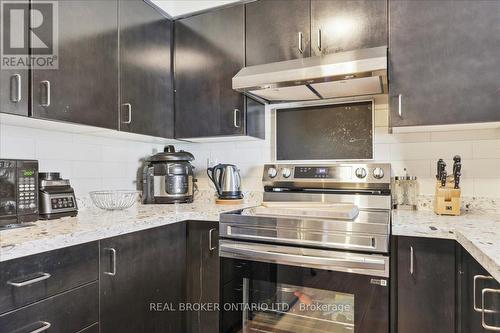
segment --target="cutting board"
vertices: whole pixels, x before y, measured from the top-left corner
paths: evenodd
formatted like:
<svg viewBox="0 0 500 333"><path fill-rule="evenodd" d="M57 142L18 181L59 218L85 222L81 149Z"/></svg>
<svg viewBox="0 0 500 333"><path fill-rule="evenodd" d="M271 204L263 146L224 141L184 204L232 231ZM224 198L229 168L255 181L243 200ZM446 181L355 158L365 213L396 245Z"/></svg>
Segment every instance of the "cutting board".
<svg viewBox="0 0 500 333"><path fill-rule="evenodd" d="M276 215L285 216L308 217L338 219L346 219L351 220L356 218L360 212L356 205L347 203L317 203L299 202L301 203L293 202L263 202L261 206L255 208L254 212L258 215Z"/></svg>

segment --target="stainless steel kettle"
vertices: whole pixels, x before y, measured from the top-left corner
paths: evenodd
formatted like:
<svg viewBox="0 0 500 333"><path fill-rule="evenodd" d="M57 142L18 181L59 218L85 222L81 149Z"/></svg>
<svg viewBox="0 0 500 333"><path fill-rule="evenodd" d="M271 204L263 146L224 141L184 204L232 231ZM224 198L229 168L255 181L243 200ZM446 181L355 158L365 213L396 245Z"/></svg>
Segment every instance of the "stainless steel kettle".
<svg viewBox="0 0 500 333"><path fill-rule="evenodd" d="M241 190L241 178L239 172L236 166L231 164L219 164L215 166L207 169L207 174L210 179L214 184L216 188L218 195L219 199L241 199L243 196Z"/></svg>

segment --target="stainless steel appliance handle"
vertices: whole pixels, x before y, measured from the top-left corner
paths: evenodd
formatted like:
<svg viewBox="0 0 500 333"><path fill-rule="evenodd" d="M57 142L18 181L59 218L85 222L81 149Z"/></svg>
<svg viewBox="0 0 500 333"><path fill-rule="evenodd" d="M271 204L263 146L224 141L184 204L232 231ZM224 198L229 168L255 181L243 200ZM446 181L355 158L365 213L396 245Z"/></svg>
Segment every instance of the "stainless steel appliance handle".
<svg viewBox="0 0 500 333"><path fill-rule="evenodd" d="M481 307L477 306L476 298L477 282L479 280L491 280L495 279L491 276L479 275L475 275L473 279L473 307L476 312L480 312L487 311L489 310L484 310L484 308L479 308Z"/></svg>
<svg viewBox="0 0 500 333"><path fill-rule="evenodd" d="M126 107L127 107L128 116L128 120L123 122L125 124L130 124L132 120L132 107L130 103L124 103L123 106Z"/></svg>
<svg viewBox="0 0 500 333"><path fill-rule="evenodd" d="M233 114L233 124L235 128L240 128L241 126L241 122L239 125L238 122L239 114L240 110L236 108L235 107Z"/></svg>
<svg viewBox="0 0 500 333"><path fill-rule="evenodd" d="M112 270L108 272L105 271L104 274L111 276L115 276L116 274L116 250L113 248L106 248L103 250L110 251L111 257L112 266Z"/></svg>
<svg viewBox="0 0 500 333"><path fill-rule="evenodd" d="M46 80L44 80L40 82L41 86L45 86L45 101L41 100L40 104L42 107L46 107L50 106L51 102L51 94L50 81Z"/></svg>
<svg viewBox="0 0 500 333"><path fill-rule="evenodd" d="M412 246L410 246L410 270L409 270L411 275L415 274L414 273L414 250Z"/></svg>
<svg viewBox="0 0 500 333"><path fill-rule="evenodd" d="M482 320L481 318L482 327L486 329L486 330L495 331L500 331L500 327L491 325L488 325L485 321L485 313L496 313L496 311L492 310L485 309L485 295L488 293L493 293L500 294L500 289L495 289L486 288L482 289L482 304L481 308L482 316L481 314Z"/></svg>
<svg viewBox="0 0 500 333"><path fill-rule="evenodd" d="M281 264L301 267L316 268L320 268L330 270L339 270L340 267L346 270L366 270L386 272L386 261L378 258L370 258L370 256L356 255L351 257L337 258L329 256L322 256L321 253L326 251L316 251L308 249L293 248L297 253L289 253L285 252L288 247L279 246L273 249L273 246L267 246L263 244L232 244L229 242L220 242L220 253L222 257L231 257L235 255L239 258L246 260Z"/></svg>
<svg viewBox="0 0 500 333"><path fill-rule="evenodd" d="M399 94L398 97L398 113L399 117L403 118L402 117L402 94Z"/></svg>
<svg viewBox="0 0 500 333"><path fill-rule="evenodd" d="M43 332L47 330L51 327L51 323L45 321L41 321L38 323L42 324L42 326L34 330L29 332L30 333L38 333Z"/></svg>
<svg viewBox="0 0 500 333"><path fill-rule="evenodd" d="M15 287L21 287L33 284L47 279L51 277L52 276L48 273L40 272L38 277L37 275L37 277L26 281L20 282L7 281L7 285L8 284Z"/></svg>
<svg viewBox="0 0 500 333"><path fill-rule="evenodd" d="M300 32L298 34L298 49L300 53L303 53L304 52L303 43L303 34L304 33Z"/></svg>
<svg viewBox="0 0 500 333"><path fill-rule="evenodd" d="M218 246L213 246L213 232L217 230L218 229L213 228L209 230L209 251L212 251L216 249L217 247Z"/></svg>
<svg viewBox="0 0 500 333"><path fill-rule="evenodd" d="M318 44L317 42L317 47L319 51L322 51L322 33L321 29L318 29L317 34Z"/></svg>
<svg viewBox="0 0 500 333"><path fill-rule="evenodd" d="M15 74L11 76L10 83L10 99L12 103L17 103L21 101L22 97L22 88L21 75L19 74Z"/></svg>

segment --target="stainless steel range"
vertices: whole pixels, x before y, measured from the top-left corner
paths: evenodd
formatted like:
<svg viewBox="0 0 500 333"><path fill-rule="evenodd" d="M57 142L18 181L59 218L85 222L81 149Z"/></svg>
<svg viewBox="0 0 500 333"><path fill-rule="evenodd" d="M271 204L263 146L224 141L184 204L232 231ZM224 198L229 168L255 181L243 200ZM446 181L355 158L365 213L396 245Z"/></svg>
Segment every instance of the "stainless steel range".
<svg viewBox="0 0 500 333"><path fill-rule="evenodd" d="M328 332L389 333L389 244L391 224L391 169L389 164L361 163L343 163L322 165L272 164L264 166L264 203L260 206L222 214L220 220L220 254L222 266L222 277L221 282L223 307L221 325L221 332ZM236 303L247 304L240 309L230 308L228 304Z"/></svg>

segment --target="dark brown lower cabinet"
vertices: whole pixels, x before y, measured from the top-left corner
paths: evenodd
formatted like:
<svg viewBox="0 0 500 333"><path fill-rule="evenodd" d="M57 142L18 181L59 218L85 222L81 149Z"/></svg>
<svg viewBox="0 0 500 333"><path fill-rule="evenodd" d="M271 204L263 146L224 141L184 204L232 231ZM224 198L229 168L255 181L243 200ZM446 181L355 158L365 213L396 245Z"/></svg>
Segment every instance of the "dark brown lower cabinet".
<svg viewBox="0 0 500 333"><path fill-rule="evenodd" d="M455 273L456 269L455 252L455 241L451 240L411 237L397 237L396 272L391 276L397 279L397 332L402 333L455 333L456 289L456 282Z"/></svg>
<svg viewBox="0 0 500 333"><path fill-rule="evenodd" d="M98 322L99 316L98 281L86 285L58 295L46 299L4 314L0 316L0 332L10 333L11 332L36 332L67 333L78 332Z"/></svg>
<svg viewBox="0 0 500 333"><path fill-rule="evenodd" d="M100 319L101 333L170 333L185 332L184 314L179 309L179 303L185 301L186 259L186 223L175 223L169 225L118 236L100 241L100 304L101 314Z"/></svg>
<svg viewBox="0 0 500 333"><path fill-rule="evenodd" d="M193 221L188 221L187 227L187 304L203 304L207 308L196 311L190 311L186 312L187 333L215 333L219 332L219 313L216 308L209 308L219 303L219 278L220 274L219 270L218 235L218 222Z"/></svg>
<svg viewBox="0 0 500 333"><path fill-rule="evenodd" d="M493 329L488 329L483 327L482 316L483 289L490 289L491 291L484 293L484 312L484 324L487 326L497 327L497 331L500 330L500 283L493 278L465 249L460 248L460 266L458 271L459 309L460 327L459 333L482 333L493 332Z"/></svg>

